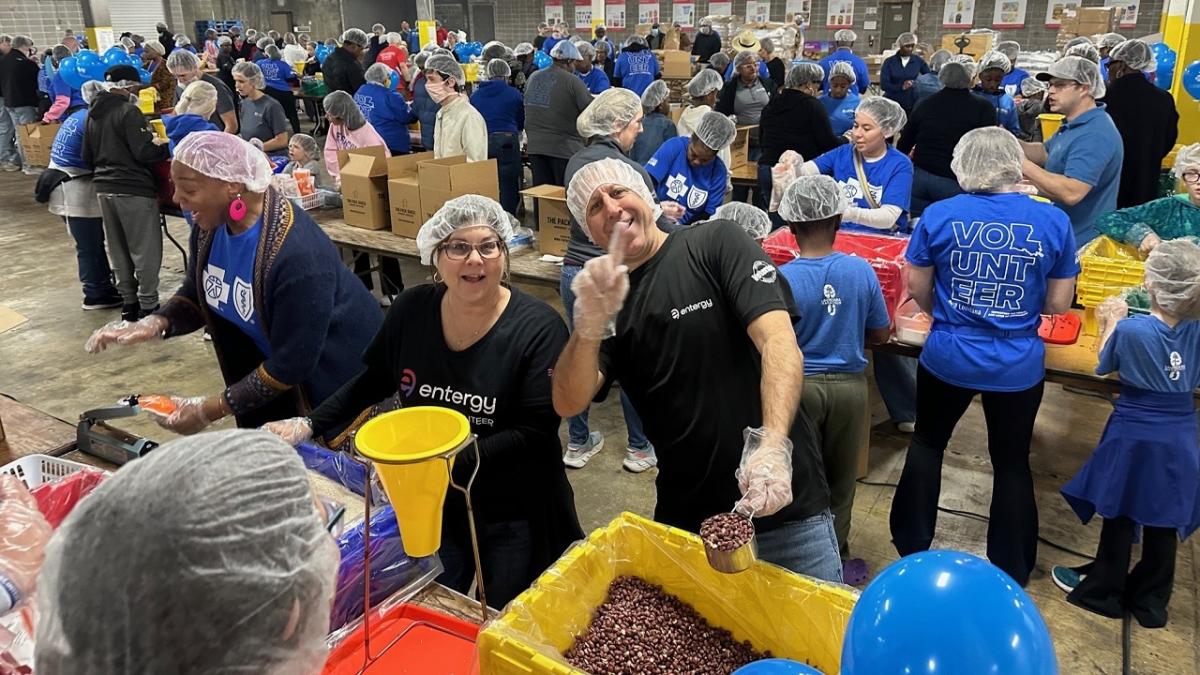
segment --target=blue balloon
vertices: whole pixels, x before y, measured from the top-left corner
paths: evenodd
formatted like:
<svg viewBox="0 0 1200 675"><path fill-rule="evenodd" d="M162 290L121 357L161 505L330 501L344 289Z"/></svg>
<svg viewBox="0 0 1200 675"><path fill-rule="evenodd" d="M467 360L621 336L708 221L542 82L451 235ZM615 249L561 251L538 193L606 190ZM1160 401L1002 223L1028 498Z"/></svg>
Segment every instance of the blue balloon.
<svg viewBox="0 0 1200 675"><path fill-rule="evenodd" d="M109 65L121 65L127 63L129 58L127 52L121 47L114 46L107 49L100 59L105 63Z"/></svg>
<svg viewBox="0 0 1200 675"><path fill-rule="evenodd" d="M1166 44L1161 42L1151 45L1151 49L1154 54L1156 62L1155 83L1159 88L1166 90L1171 87L1174 77L1174 71L1177 60L1177 53Z"/></svg>
<svg viewBox="0 0 1200 675"><path fill-rule="evenodd" d="M1031 599L1012 578L986 561L967 553L952 551L928 551L904 557L884 570L863 592L851 613L843 644L840 675L889 675L911 672L931 675L987 672L1032 675L1056 675L1058 671L1054 648L1046 624Z"/></svg>
<svg viewBox="0 0 1200 675"><path fill-rule="evenodd" d="M139 66L137 68L140 80L142 84L150 84L151 82L152 76L150 72L144 68Z"/></svg>
<svg viewBox="0 0 1200 675"><path fill-rule="evenodd" d="M540 50L534 53L534 63L539 70L549 67L552 63L552 60L549 55Z"/></svg>
<svg viewBox="0 0 1200 675"><path fill-rule="evenodd" d="M1200 101L1200 60L1191 62L1182 73L1181 84L1185 91L1195 100Z"/></svg>
<svg viewBox="0 0 1200 675"><path fill-rule="evenodd" d="M76 58L72 56L63 59L59 64L59 68L58 73L67 84L75 89L81 89L87 79L79 69Z"/></svg>
<svg viewBox="0 0 1200 675"><path fill-rule="evenodd" d="M92 80L105 81L105 74L110 66L107 65L101 62L98 62L82 68L87 80Z"/></svg>
<svg viewBox="0 0 1200 675"><path fill-rule="evenodd" d="M389 88L393 90L398 89L400 82L400 78L398 73L393 70L390 74Z"/></svg>
<svg viewBox="0 0 1200 675"><path fill-rule="evenodd" d="M319 64L323 65L326 59L332 51L327 45L320 44L315 47L314 52L319 63Z"/></svg>
<svg viewBox="0 0 1200 675"><path fill-rule="evenodd" d="M89 50L80 50L75 56L77 63L87 69L93 65L99 63L103 63L100 57L96 52Z"/></svg>
<svg viewBox="0 0 1200 675"><path fill-rule="evenodd" d="M824 675L822 672L806 664L787 659L777 658L771 658L753 662L734 671L733 675Z"/></svg>

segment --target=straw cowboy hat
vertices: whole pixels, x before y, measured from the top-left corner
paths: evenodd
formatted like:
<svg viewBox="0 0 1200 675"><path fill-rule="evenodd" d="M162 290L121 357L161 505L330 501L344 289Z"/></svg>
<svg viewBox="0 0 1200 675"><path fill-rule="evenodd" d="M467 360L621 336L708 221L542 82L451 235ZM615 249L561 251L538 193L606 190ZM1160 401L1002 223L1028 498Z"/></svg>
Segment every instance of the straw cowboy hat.
<svg viewBox="0 0 1200 675"><path fill-rule="evenodd" d="M732 43L733 48L738 51L758 51L760 47L760 43L756 36L750 31L744 31L733 38Z"/></svg>

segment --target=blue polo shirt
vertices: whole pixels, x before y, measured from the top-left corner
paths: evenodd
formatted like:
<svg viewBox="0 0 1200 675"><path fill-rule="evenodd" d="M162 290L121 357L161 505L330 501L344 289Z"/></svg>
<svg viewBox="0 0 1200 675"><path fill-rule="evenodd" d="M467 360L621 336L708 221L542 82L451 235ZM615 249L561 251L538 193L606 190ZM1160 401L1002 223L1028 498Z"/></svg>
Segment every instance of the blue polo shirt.
<svg viewBox="0 0 1200 675"><path fill-rule="evenodd" d="M485 120L488 133L517 133L524 129L524 107L522 93L505 81L489 80L480 83L470 97L470 102Z"/></svg>
<svg viewBox="0 0 1200 675"><path fill-rule="evenodd" d="M646 171L653 178L656 185L656 196L659 201L672 200L682 205L686 210L679 223L684 225L710 217L723 202L728 178L728 170L720 157L703 166L693 166L688 162L687 149L690 137L677 136L663 143L646 165Z"/></svg>
<svg viewBox="0 0 1200 675"><path fill-rule="evenodd" d="M1064 121L1056 134L1044 143L1048 157L1044 168L1048 171L1081 181L1093 187L1088 194L1075 206L1059 205L1069 216L1074 229L1076 242L1080 247L1100 235L1094 223L1100 215L1116 209L1120 175L1123 158L1123 140L1107 112L1103 103L1070 121Z"/></svg>
<svg viewBox="0 0 1200 675"><path fill-rule="evenodd" d="M591 94L597 95L610 88L611 84L607 76L601 67L594 66L586 75L576 72L584 82Z"/></svg>

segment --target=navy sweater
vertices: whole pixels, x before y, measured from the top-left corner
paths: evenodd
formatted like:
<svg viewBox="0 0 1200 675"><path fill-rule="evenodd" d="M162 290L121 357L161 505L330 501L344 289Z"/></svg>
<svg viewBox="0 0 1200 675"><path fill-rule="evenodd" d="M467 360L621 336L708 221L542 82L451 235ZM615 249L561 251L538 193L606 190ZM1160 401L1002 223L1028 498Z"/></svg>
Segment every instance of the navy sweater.
<svg viewBox="0 0 1200 675"><path fill-rule="evenodd" d="M503 132L517 133L524 129L525 115L523 97L519 91L504 81L484 81L478 85L475 91L470 97L470 103L485 118L488 134Z"/></svg>

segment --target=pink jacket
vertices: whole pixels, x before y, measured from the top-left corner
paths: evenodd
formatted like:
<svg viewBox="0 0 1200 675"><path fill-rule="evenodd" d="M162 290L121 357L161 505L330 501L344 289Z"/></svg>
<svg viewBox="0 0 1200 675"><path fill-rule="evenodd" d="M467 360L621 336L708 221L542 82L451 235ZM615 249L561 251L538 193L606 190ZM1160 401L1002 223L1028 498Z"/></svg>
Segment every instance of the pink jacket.
<svg viewBox="0 0 1200 675"><path fill-rule="evenodd" d="M343 125L331 125L325 141L324 152L325 165L331 178L340 185L340 168L338 162L338 151L373 146L384 146L386 156L391 156L384 141L371 124L367 122L364 126L356 130L351 130Z"/></svg>

